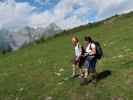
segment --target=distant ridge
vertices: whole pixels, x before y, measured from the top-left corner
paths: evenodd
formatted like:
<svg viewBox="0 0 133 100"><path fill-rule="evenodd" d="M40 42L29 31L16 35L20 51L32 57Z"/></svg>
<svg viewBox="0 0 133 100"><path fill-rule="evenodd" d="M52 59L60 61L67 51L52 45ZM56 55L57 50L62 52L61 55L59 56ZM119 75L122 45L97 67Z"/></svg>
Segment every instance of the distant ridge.
<svg viewBox="0 0 133 100"><path fill-rule="evenodd" d="M14 31L11 31L7 29L1 29L0 32L0 50L3 51L9 51L16 50L21 47L21 46L26 45L42 38L46 38L51 37L61 32L63 30L54 23L51 23L51 24L46 27L47 28L40 27L34 28L27 26L24 27Z"/></svg>

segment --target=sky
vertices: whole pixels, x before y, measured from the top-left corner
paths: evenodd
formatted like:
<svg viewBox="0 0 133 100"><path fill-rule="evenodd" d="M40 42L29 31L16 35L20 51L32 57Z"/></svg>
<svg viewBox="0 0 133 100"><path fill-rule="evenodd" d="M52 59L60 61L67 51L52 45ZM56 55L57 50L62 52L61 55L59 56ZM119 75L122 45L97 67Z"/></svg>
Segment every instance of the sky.
<svg viewBox="0 0 133 100"><path fill-rule="evenodd" d="M118 14L127 13L131 11L133 11L133 0L0 0L0 28L4 28L13 29L20 28L25 26L36 27L34 28L41 27L46 27L50 24L52 23L56 23L57 25L63 29L70 29L77 26L86 24L90 22L94 22L99 21L111 16Z"/></svg>

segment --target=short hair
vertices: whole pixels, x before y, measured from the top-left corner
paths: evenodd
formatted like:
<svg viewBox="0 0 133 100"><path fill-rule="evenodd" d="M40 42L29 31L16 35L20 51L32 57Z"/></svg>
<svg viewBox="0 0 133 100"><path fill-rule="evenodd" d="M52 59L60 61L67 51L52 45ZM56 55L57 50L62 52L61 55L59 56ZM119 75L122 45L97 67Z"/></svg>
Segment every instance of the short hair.
<svg viewBox="0 0 133 100"><path fill-rule="evenodd" d="M88 42L92 42L92 38L90 36L86 36L85 35L84 40Z"/></svg>

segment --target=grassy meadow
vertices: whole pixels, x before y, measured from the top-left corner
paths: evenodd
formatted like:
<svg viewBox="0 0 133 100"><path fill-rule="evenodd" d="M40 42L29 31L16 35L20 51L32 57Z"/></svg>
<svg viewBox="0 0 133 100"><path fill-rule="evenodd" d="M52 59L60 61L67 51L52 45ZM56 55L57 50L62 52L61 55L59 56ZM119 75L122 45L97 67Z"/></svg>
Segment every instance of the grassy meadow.
<svg viewBox="0 0 133 100"><path fill-rule="evenodd" d="M133 100L133 41L133 13L129 13L124 15L112 17L106 20L101 22L75 28L71 30L65 31L60 35L39 43L34 43L26 47L22 48L17 51L8 53L4 55L0 53L0 100ZM104 54L104 58L97 63L97 72L100 73L107 70L111 71L111 75L98 81L97 85L95 86L91 83L85 86L80 86L79 78L72 80L67 79L70 77L72 68L70 60L73 56L74 51L71 42L71 38L74 33L79 37L81 44L83 40L84 36L88 35L92 36L93 39L98 40L101 44L103 48Z"/></svg>

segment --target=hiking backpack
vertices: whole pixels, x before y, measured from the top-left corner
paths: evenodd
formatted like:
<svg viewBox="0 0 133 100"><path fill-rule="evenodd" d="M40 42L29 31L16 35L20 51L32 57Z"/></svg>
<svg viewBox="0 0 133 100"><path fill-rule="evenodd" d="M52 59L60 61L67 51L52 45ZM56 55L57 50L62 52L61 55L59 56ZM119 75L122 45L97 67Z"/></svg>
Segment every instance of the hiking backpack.
<svg viewBox="0 0 133 100"><path fill-rule="evenodd" d="M95 54L96 59L101 59L103 56L103 51L101 46L99 42L97 41L93 41L93 42L96 46L96 56Z"/></svg>

